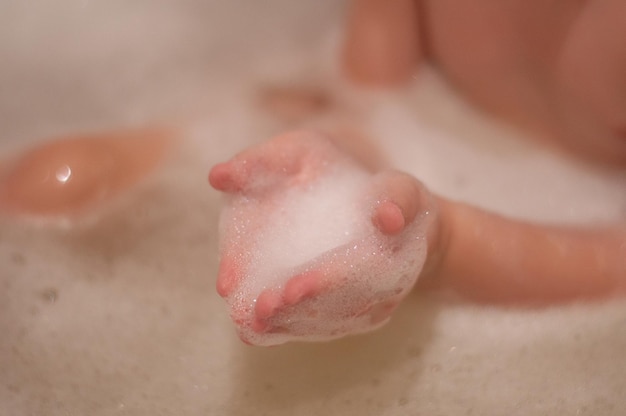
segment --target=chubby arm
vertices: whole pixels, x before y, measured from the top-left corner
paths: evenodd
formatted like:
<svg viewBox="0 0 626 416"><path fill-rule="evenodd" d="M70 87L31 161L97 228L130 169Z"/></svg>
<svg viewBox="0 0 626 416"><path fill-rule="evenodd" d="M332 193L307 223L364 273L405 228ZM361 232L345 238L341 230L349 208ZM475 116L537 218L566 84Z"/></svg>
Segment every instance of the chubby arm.
<svg viewBox="0 0 626 416"><path fill-rule="evenodd" d="M474 300L499 303L542 304L607 297L626 293L626 226L592 229L540 225L510 219L464 204L438 198L439 216L437 238L429 257L429 262L425 277L438 287L453 290Z"/></svg>

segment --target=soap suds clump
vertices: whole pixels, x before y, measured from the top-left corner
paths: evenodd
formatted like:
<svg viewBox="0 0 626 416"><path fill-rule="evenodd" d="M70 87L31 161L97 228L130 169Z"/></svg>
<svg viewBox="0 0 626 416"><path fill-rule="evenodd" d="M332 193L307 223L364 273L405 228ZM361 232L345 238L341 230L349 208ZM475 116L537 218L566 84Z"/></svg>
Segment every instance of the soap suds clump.
<svg viewBox="0 0 626 416"><path fill-rule="evenodd" d="M391 312L411 288L418 276L426 256L425 230L427 213L422 214L400 234L395 236L384 235L372 224L372 214L378 201L368 200L368 186L373 176L351 164L337 164L313 180L289 185L286 189L279 189L257 196L238 194L232 195L222 213L221 226L222 257L233 259L239 276L236 288L225 297L242 339L254 345L272 345L294 340L319 341L372 330L386 323ZM270 291L279 297L284 297L291 278L315 274L315 293L303 295L294 303L286 302L266 321L271 330L258 329L257 302L264 292ZM259 187L268 187L261 178L255 178Z"/></svg>
<svg viewBox="0 0 626 416"><path fill-rule="evenodd" d="M373 231L371 227L363 223L363 217L367 214L359 204L359 196L363 193L367 177L360 172L338 171L331 177L327 177L306 185L286 190L275 203L278 209L268 214L265 225L256 237L256 249L251 253L252 261L249 267L257 277L243 283L250 286L251 291L256 297L263 289L285 285L288 276L284 273L293 272L294 268L310 261L328 251L363 237L365 233Z"/></svg>

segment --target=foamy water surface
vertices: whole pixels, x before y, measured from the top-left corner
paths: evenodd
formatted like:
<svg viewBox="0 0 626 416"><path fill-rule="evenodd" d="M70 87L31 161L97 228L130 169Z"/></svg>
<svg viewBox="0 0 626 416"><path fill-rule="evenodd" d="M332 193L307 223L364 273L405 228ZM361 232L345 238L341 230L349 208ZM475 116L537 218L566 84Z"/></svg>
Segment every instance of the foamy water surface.
<svg viewBox="0 0 626 416"><path fill-rule="evenodd" d="M324 344L293 344L269 349L246 347L236 337L225 306L214 290L217 263L217 220L221 200L205 181L209 167L244 147L279 132L285 126L257 107L256 94L265 85L314 84L331 92L339 111L348 107L352 122L380 141L396 165L412 173L438 192L521 218L568 223L617 221L626 218L626 180L623 174L598 170L548 153L524 141L522 134L483 117L457 98L432 70L425 70L409 90L401 93L357 92L341 81L333 62L343 4L335 1L120 1L67 0L54 2L11 1L0 2L0 143L3 159L27 144L54 135L171 120L182 126L183 146L167 165L108 211L98 222L71 228L45 228L4 218L0 222L0 415L304 415L509 414L625 415L626 411L626 304L622 301L556 307L542 310L516 310L451 303L417 295L410 297L388 326L377 332Z"/></svg>

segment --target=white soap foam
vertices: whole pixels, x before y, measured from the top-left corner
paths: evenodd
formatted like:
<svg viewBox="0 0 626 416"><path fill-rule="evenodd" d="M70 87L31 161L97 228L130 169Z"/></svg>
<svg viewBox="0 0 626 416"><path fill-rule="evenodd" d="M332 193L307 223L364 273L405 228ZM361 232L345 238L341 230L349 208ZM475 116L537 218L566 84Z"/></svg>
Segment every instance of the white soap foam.
<svg viewBox="0 0 626 416"><path fill-rule="evenodd" d="M374 232L367 210L361 204L367 177L364 173L356 170L339 169L303 187L297 187L286 190L275 202L278 208L266 218L263 230L259 235L251 268L252 293L257 293L264 288L282 286L294 268L309 262L326 252L361 237L366 233Z"/></svg>

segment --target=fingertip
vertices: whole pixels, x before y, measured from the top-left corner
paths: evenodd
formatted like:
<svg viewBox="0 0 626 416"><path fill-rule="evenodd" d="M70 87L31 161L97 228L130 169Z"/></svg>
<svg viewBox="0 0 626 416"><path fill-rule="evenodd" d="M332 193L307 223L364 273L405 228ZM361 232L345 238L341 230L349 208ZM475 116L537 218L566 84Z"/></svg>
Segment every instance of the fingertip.
<svg viewBox="0 0 626 416"><path fill-rule="evenodd" d="M393 202L389 201L386 201L379 204L376 208L373 220L374 225L384 234L391 235L396 235L403 231L406 224L406 221L403 213L399 206Z"/></svg>
<svg viewBox="0 0 626 416"><path fill-rule="evenodd" d="M284 295L285 303L288 305L294 305L309 297L313 296L321 291L321 286L322 274L318 271L309 271L294 277L288 281L285 287Z"/></svg>
<svg viewBox="0 0 626 416"><path fill-rule="evenodd" d="M276 291L268 289L262 292L258 297L255 303L255 310L256 318L260 320L264 320L270 318L275 315L282 303L282 298L281 294Z"/></svg>
<svg viewBox="0 0 626 416"><path fill-rule="evenodd" d="M238 269L235 264L231 261L227 259L223 259L220 264L218 272L218 277L216 283L216 290L221 297L226 298L231 294L239 278L238 273Z"/></svg>
<svg viewBox="0 0 626 416"><path fill-rule="evenodd" d="M209 173L208 178L209 184L215 189L219 191L226 191L230 190L233 186L233 180L230 169L227 163L220 163L212 167Z"/></svg>

